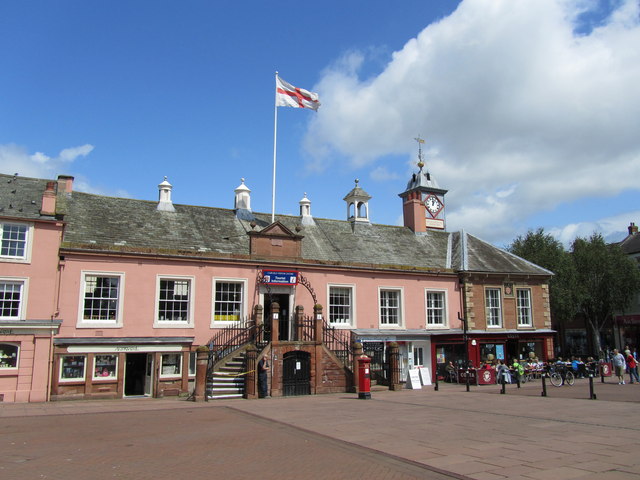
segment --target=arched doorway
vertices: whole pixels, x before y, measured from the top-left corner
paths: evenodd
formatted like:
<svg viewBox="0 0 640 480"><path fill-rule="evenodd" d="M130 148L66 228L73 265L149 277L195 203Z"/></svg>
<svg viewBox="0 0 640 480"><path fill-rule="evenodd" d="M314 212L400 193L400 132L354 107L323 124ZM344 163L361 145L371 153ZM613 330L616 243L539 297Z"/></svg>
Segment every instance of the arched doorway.
<svg viewBox="0 0 640 480"><path fill-rule="evenodd" d="M292 351L284 354L283 359L283 395L285 396L310 395L310 353L302 351Z"/></svg>

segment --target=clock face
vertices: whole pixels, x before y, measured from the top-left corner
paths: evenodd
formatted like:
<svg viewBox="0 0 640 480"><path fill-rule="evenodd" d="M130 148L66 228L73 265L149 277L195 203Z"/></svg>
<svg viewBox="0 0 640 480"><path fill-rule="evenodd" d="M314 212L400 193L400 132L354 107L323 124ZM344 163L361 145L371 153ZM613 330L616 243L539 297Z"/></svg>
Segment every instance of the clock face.
<svg viewBox="0 0 640 480"><path fill-rule="evenodd" d="M430 213L434 216L441 210L442 206L442 204L436 196L432 195L430 195L425 201L425 206Z"/></svg>

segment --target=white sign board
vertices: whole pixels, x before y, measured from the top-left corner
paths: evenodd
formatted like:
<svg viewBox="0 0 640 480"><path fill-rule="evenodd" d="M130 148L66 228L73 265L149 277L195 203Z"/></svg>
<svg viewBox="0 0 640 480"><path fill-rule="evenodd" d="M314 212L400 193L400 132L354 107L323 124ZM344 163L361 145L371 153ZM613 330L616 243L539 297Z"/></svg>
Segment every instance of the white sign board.
<svg viewBox="0 0 640 480"><path fill-rule="evenodd" d="M420 379L419 369L410 369L408 372L405 388L410 389L421 389L422 385Z"/></svg>
<svg viewBox="0 0 640 480"><path fill-rule="evenodd" d="M428 368L424 367L423 367L419 369L419 371L421 382L423 386L432 385L431 376Z"/></svg>

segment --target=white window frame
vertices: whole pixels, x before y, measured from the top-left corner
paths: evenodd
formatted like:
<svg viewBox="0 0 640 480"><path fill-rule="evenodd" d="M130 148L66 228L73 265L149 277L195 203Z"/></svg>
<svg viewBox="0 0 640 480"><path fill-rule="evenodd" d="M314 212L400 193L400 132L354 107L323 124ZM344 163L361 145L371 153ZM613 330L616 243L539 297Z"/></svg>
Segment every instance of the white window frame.
<svg viewBox="0 0 640 480"><path fill-rule="evenodd" d="M520 328L533 328L533 313L532 296L532 292L530 288L516 288L516 298L517 320L517 326ZM528 305L521 305L520 292L527 292L527 299ZM528 317L528 322L526 323L522 322L523 317L522 312L526 310Z"/></svg>
<svg viewBox="0 0 640 480"><path fill-rule="evenodd" d="M404 322L404 287L379 286L378 289L378 304L379 326L382 329L387 328L392 329L403 328ZM383 307L381 303L382 301L383 292L397 292L399 304L397 309L398 315L398 323L383 323L383 318L382 311Z"/></svg>
<svg viewBox="0 0 640 480"><path fill-rule="evenodd" d="M175 352L173 353L165 353L161 354L160 365L160 378L166 379L167 378L181 378L182 376L184 365L183 366L184 361L182 352ZM163 373L164 369L164 358L170 356L176 355L179 360L179 373L175 373L167 374Z"/></svg>
<svg viewBox="0 0 640 480"><path fill-rule="evenodd" d="M503 314L502 289L499 287L485 287L485 312L486 322L487 328L503 328ZM492 316L492 310L494 310L497 309L498 313L498 324L496 325L490 324L490 319ZM497 292L497 306L489 303L496 299L494 298L490 299L489 294L490 290L492 292Z"/></svg>
<svg viewBox="0 0 640 480"><path fill-rule="evenodd" d="M0 221L0 262L25 263L31 263L32 243L34 227L32 223L28 223L5 221ZM1 255L2 240L4 233L4 229L5 225L14 226L23 226L27 228L25 238L25 242L24 255L20 256Z"/></svg>
<svg viewBox="0 0 640 480"><path fill-rule="evenodd" d="M116 380L118 373L118 367L119 355L114 353L102 353L98 354L95 354L93 358L93 367L92 371L94 376L92 377L94 381L107 380ZM113 375L106 376L98 375L96 374L97 364L97 359L102 356L108 356L115 357L115 369Z"/></svg>
<svg viewBox="0 0 640 480"><path fill-rule="evenodd" d="M157 275L156 282L156 293L154 319L154 328L193 328L194 324L195 288L195 277L193 276L165 275ZM188 312L186 320L160 320L160 285L162 280L189 281L189 289Z"/></svg>
<svg viewBox="0 0 640 480"><path fill-rule="evenodd" d="M238 278L214 277L212 283L211 321L211 327L219 327L221 326L238 324L244 320L244 318L248 316L248 302L247 298L248 286L248 280L245 278ZM219 283L234 283L242 285L242 291L241 310L238 321L232 320L215 320L216 302L216 288Z"/></svg>
<svg viewBox="0 0 640 480"><path fill-rule="evenodd" d="M64 354L66 355L61 355L60 359L59 378L59 382L61 383L80 382L84 382L86 378L86 373L88 358L87 360L87 355L77 354ZM83 373L82 377L72 378L63 378L64 358L68 357L80 357L84 358L83 367Z"/></svg>
<svg viewBox="0 0 640 480"><path fill-rule="evenodd" d="M447 329L449 324L448 319L448 292L446 289L442 289L426 288L424 297L425 301L425 325L430 329ZM430 323L429 318L429 293L442 294L442 323Z"/></svg>
<svg viewBox="0 0 640 480"><path fill-rule="evenodd" d="M356 298L355 294L356 290L354 284L332 284L327 285L327 301L326 305L328 305L327 318L329 325L338 328L350 328L356 326L355 315L355 304L356 306L355 298ZM350 292L349 319L345 322L335 322L331 321L331 288L341 288L348 289Z"/></svg>
<svg viewBox="0 0 640 480"><path fill-rule="evenodd" d="M27 299L28 287L29 279L24 277L0 277L0 283L4 283L17 284L21 285L19 307L17 316L3 316L0 310L0 321L22 320L26 319L27 303Z"/></svg>
<svg viewBox="0 0 640 480"><path fill-rule="evenodd" d="M16 353L15 365L14 367L6 366L0 366L0 371L14 371L18 370L20 363L20 355L21 347L20 343L10 342L0 342L0 347L4 345L10 346L16 348ZM13 358L3 353L0 359L1 364L4 358ZM2 348L2 353L4 350Z"/></svg>
<svg viewBox="0 0 640 480"><path fill-rule="evenodd" d="M121 328L124 322L123 321L125 282L125 276L124 272L97 271L88 271L82 270L81 276L79 302L77 324L77 328ZM116 317L115 319L84 319L86 281L88 276L97 277L115 277L119 278Z"/></svg>

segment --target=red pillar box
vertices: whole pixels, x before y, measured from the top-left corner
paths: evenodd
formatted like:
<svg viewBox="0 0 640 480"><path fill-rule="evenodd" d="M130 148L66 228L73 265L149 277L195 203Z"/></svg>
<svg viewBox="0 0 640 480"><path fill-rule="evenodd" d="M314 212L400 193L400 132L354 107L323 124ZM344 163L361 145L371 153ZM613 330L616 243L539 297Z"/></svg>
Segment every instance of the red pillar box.
<svg viewBox="0 0 640 480"><path fill-rule="evenodd" d="M365 355L359 356L358 368L358 399L371 399L370 386L371 383L370 378L370 365L371 359Z"/></svg>

